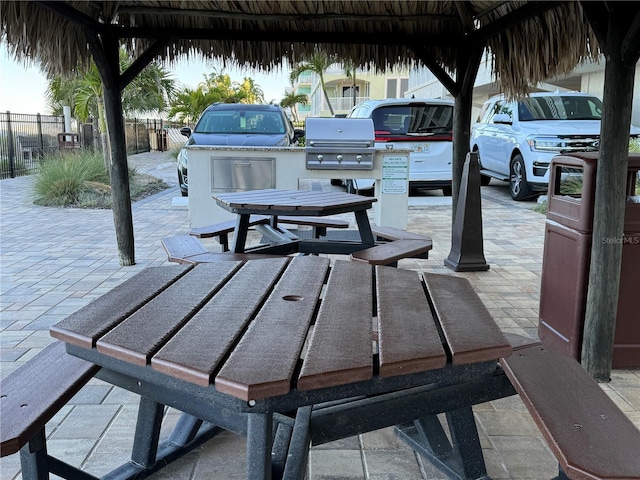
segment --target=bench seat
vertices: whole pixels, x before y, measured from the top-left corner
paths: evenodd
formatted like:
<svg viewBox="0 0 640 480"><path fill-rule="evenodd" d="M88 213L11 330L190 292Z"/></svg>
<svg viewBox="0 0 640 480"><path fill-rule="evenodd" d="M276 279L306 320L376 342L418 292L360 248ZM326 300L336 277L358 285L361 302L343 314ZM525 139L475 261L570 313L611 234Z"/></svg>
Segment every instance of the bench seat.
<svg viewBox="0 0 640 480"><path fill-rule="evenodd" d="M224 252L229 251L229 246L228 235L234 231L236 226L236 221L233 220L228 221L197 228L191 229L189 233L191 235L198 238L205 238L218 237L218 243L221 245ZM269 217L258 215L250 215L249 227L261 224L265 224L269 222Z"/></svg>
<svg viewBox="0 0 640 480"><path fill-rule="evenodd" d="M349 222L328 217L282 216L278 218L278 224L288 224L309 226L313 227L313 235L315 239L321 236L326 236L327 228L337 228L341 229L348 228ZM225 252L229 250L229 246L228 235L234 231L236 224L235 220L228 221L197 228L191 229L189 234L198 238L205 238L218 237L218 241ZM261 215L250 215L249 227L259 225L269 224L270 217Z"/></svg>
<svg viewBox="0 0 640 480"><path fill-rule="evenodd" d="M67 354L63 342L55 341L43 349L24 364L0 381L1 400L0 405L0 422L2 426L0 430L0 456L6 456L17 452L34 437L41 432L44 439L44 426L98 371L99 367L86 361Z"/></svg>
<svg viewBox="0 0 640 480"><path fill-rule="evenodd" d="M351 259L355 261L365 262L374 265L387 265L396 266L398 260L405 258L428 258L428 251L432 249L432 243L431 239L409 239L393 241L357 251L351 254Z"/></svg>
<svg viewBox="0 0 640 480"><path fill-rule="evenodd" d="M192 265L200 263L210 263L220 261L241 261L253 259L262 259L278 256L274 255L251 253L235 253L227 251L223 252L210 252L206 248L196 237L189 235L177 235L161 239L161 243L167 253L169 261L181 264Z"/></svg>
<svg viewBox="0 0 640 480"><path fill-rule="evenodd" d="M373 235L380 239L392 241L401 240L429 240L431 239L427 236L411 232L393 227L385 226L379 226L372 223L371 227Z"/></svg>
<svg viewBox="0 0 640 480"><path fill-rule="evenodd" d="M292 216L278 216L278 224L289 224L309 226L313 227L313 234L314 238L319 238L327 235L327 228L345 229L349 227L349 222L329 217L314 217Z"/></svg>
<svg viewBox="0 0 640 480"><path fill-rule="evenodd" d="M561 471L559 478L569 478L573 480L616 479L640 479L640 431L582 367L577 361L570 357L553 352L541 344L537 343L532 345L525 344L516 348L510 357L501 359L500 363L525 404L559 463Z"/></svg>

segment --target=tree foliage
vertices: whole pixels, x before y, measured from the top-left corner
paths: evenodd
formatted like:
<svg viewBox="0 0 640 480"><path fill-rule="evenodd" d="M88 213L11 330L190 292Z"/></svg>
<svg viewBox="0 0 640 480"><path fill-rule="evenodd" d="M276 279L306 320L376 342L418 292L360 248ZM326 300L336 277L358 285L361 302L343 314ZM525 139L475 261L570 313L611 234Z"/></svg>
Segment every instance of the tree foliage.
<svg viewBox="0 0 640 480"><path fill-rule="evenodd" d="M64 106L71 106L73 116L84 122L91 116L101 119L101 127L104 127L102 107L102 82L96 66L92 63L89 69L79 69L75 70L65 77L59 76L49 78L47 98L50 107L54 115L61 115ZM122 95L123 111L126 116L134 116L146 113L161 113L165 111L175 92L175 81L169 77L169 72L159 64L151 63L123 90ZM125 71L133 62L124 49L120 49L120 72Z"/></svg>
<svg viewBox="0 0 640 480"><path fill-rule="evenodd" d="M298 122L297 107L298 104L305 105L308 103L308 99L307 95L303 94L298 94L292 91L285 95L281 101L280 106L291 111L292 116L294 121Z"/></svg>
<svg viewBox="0 0 640 480"><path fill-rule="evenodd" d="M178 91L173 100L169 112L169 117L188 123L194 123L208 106L216 102L233 103L246 103L251 104L264 103L264 94L261 88L252 78L246 77L240 82L233 82L228 74L214 72L203 76L204 80L194 89L185 87Z"/></svg>

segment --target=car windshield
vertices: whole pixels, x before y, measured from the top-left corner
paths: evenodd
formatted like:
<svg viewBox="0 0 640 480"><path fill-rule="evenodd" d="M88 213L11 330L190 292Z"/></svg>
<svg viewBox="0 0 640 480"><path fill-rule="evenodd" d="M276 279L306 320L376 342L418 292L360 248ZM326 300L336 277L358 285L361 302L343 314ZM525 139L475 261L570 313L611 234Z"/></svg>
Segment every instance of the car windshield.
<svg viewBox="0 0 640 480"><path fill-rule="evenodd" d="M549 96L541 96L531 97L518 102L518 116L520 121L555 120L601 120L602 110L602 103L597 97L581 96L571 96L551 95Z"/></svg>
<svg viewBox="0 0 640 480"><path fill-rule="evenodd" d="M396 135L400 136L413 135L425 136L452 132L453 116L453 107L450 105L391 105L378 108L373 111L372 116L376 133L393 136Z"/></svg>
<svg viewBox="0 0 640 480"><path fill-rule="evenodd" d="M196 126L193 133L223 134L285 134L285 129L282 118L277 112L273 112L261 110L221 110L206 110Z"/></svg>

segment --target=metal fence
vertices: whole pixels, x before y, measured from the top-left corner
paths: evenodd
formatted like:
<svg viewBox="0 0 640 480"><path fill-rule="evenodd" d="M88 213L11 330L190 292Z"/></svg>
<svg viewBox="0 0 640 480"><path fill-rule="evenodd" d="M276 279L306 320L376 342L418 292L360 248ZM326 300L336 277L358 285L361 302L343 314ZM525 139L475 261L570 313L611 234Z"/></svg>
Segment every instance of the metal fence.
<svg viewBox="0 0 640 480"><path fill-rule="evenodd" d="M72 121L72 132L65 132L64 116L21 114L7 112L0 115L0 179L37 173L40 163L45 156L69 148L101 148L99 136L95 134L93 124ZM169 134L173 129L179 129L182 125L156 119L125 119L125 132L128 155L155 150L166 151L175 146Z"/></svg>
<svg viewBox="0 0 640 480"><path fill-rule="evenodd" d="M17 114L6 113L0 115L0 178L6 178L29 174L37 171L39 162L44 155L59 150L58 134L64 131L64 117L60 116Z"/></svg>

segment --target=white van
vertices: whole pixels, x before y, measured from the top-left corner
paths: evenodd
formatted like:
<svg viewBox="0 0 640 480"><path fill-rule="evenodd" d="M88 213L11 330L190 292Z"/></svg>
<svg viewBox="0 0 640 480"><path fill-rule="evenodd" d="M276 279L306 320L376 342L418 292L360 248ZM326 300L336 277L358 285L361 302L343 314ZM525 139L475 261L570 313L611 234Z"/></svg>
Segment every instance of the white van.
<svg viewBox="0 0 640 480"><path fill-rule="evenodd" d="M376 148L391 151L396 145L398 149L410 149L409 187L416 188L443 189L444 195L451 195L452 175L452 134L454 102L449 100L404 98L400 99L372 100L363 102L355 106L347 116L349 118L372 118L374 124ZM354 187L361 191L368 181L356 179Z"/></svg>

